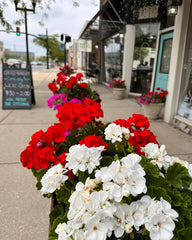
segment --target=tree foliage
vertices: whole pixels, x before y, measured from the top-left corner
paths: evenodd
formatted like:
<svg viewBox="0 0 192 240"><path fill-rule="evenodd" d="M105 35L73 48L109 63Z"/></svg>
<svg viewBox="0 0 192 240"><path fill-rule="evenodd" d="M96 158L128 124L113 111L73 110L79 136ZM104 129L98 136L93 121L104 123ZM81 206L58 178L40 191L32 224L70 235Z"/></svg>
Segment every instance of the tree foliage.
<svg viewBox="0 0 192 240"><path fill-rule="evenodd" d="M63 62L64 56L64 51L60 50L60 42L58 40L59 36L58 34L54 34L54 35L48 37L49 57L50 55L51 59L57 60L59 62ZM34 38L33 41L36 45L40 46L46 49L46 41L41 38Z"/></svg>

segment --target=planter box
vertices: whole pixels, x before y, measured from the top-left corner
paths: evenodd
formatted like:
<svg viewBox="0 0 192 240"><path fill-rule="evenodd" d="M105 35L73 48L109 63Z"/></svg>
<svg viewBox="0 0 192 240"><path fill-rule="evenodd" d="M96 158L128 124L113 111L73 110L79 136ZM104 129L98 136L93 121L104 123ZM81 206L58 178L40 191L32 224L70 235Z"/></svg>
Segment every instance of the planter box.
<svg viewBox="0 0 192 240"><path fill-rule="evenodd" d="M126 98L125 97L125 90L127 89L123 88L114 88L112 89L114 98L119 100L120 99Z"/></svg>

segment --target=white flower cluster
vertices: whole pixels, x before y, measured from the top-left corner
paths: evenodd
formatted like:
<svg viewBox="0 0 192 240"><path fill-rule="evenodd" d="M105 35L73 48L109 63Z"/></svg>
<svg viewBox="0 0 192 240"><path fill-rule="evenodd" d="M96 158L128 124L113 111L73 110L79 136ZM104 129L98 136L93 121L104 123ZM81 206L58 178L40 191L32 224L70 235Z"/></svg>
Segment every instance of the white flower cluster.
<svg viewBox="0 0 192 240"><path fill-rule="evenodd" d="M108 192L109 198L110 199L119 202L122 200L123 196L127 196L131 195L135 196L142 193L146 193L147 189L146 187L145 172L139 163L141 159L140 155L134 154L130 154L120 160L113 161L111 165L107 167L104 167L99 170L96 170L96 174L95 174L97 181L101 181L103 185L103 190Z"/></svg>
<svg viewBox="0 0 192 240"><path fill-rule="evenodd" d="M58 225L55 231L58 235L58 240L70 240L74 239L79 240L104 240L111 236L113 231L116 238L122 237L124 233L131 233L134 227L138 232L143 224L149 232L151 240L170 240L173 236L173 231L175 227L174 221L179 215L173 210L168 202L162 199L159 201L152 199L147 195L141 198L140 200L133 202L129 205L125 203L123 205L119 202L110 200L109 193L103 190L97 191L91 187L97 184L96 178L95 180L87 179L85 185L79 182L76 186L76 190L69 199L70 205L68 216L69 221L66 223L62 223Z"/></svg>
<svg viewBox="0 0 192 240"><path fill-rule="evenodd" d="M74 145L69 148L69 153L66 154L66 160L67 162L65 166L70 170L72 170L75 175L78 171L79 170L83 172L87 170L90 175L96 167L100 165L100 159L102 158L101 153L105 150L104 146L97 147L93 147L89 148L83 144L83 145L77 144L79 145Z"/></svg>
<svg viewBox="0 0 192 240"><path fill-rule="evenodd" d="M42 187L41 190L42 195L44 194L53 193L56 189L60 189L62 185L64 185L65 182L68 178L68 176L64 174L69 170L66 170L61 164L57 164L49 169L44 175L41 180Z"/></svg>
<svg viewBox="0 0 192 240"><path fill-rule="evenodd" d="M179 158L172 156L167 155L166 146L161 144L160 149L158 145L153 143L150 143L140 149L142 149L142 151L144 151L146 158L151 159L151 162L155 164L160 168L158 169L162 169L162 167L166 170L167 170L169 166L173 165L175 163L179 163L183 166L187 168L190 176L192 177L192 164L191 164L186 161L180 160Z"/></svg>
<svg viewBox="0 0 192 240"><path fill-rule="evenodd" d="M128 140L130 135L130 133L129 129L125 128L126 127L121 127L121 126L114 123L110 123L112 124L109 124L105 130L104 135L105 133L105 139L107 140L111 140L113 144L115 142L117 142L115 141L121 142L123 137Z"/></svg>

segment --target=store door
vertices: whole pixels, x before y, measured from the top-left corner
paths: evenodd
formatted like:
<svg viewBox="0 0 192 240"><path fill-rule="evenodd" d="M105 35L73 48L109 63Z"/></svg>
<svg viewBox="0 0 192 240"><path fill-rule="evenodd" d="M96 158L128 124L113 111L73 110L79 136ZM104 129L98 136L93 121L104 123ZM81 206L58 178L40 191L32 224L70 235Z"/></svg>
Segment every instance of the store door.
<svg viewBox="0 0 192 240"><path fill-rule="evenodd" d="M155 81L154 88L155 90L158 86L159 87L165 90L167 89L169 73L170 63L171 54L172 46L173 32L171 32L167 33L161 34L160 39L159 50L157 64L157 68Z"/></svg>

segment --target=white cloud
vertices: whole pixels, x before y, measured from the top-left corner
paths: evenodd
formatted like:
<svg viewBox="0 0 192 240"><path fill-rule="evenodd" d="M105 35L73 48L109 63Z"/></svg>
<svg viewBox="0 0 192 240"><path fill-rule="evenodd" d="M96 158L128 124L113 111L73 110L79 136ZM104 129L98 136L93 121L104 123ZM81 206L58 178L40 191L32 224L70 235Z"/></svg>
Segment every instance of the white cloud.
<svg viewBox="0 0 192 240"><path fill-rule="evenodd" d="M80 6L75 8L73 5L72 0L58 0L49 7L51 8L48 13L48 18L42 18L42 12L36 7L36 13L28 12L27 14L28 22L28 32L36 35L41 34L45 34L47 27L49 35L55 34L59 34L64 33L70 35L74 39L78 38L79 34L84 26L86 20L89 20L95 15L99 8L99 0L79 0ZM19 37L12 33L8 34L0 31L0 41L4 41L4 48L8 48L11 50L24 51L26 50L25 35L23 34ZM33 44L33 37L29 36L29 51L35 52L36 56L45 55L46 50ZM11 22L19 16L19 12L16 12L15 9L14 4L10 4L6 12L7 19ZM42 19L45 25L46 26L41 27L38 23ZM21 32L25 32L25 25L23 24L20 28ZM4 29L3 28L0 24L0 29ZM15 27L12 28L15 30Z"/></svg>

